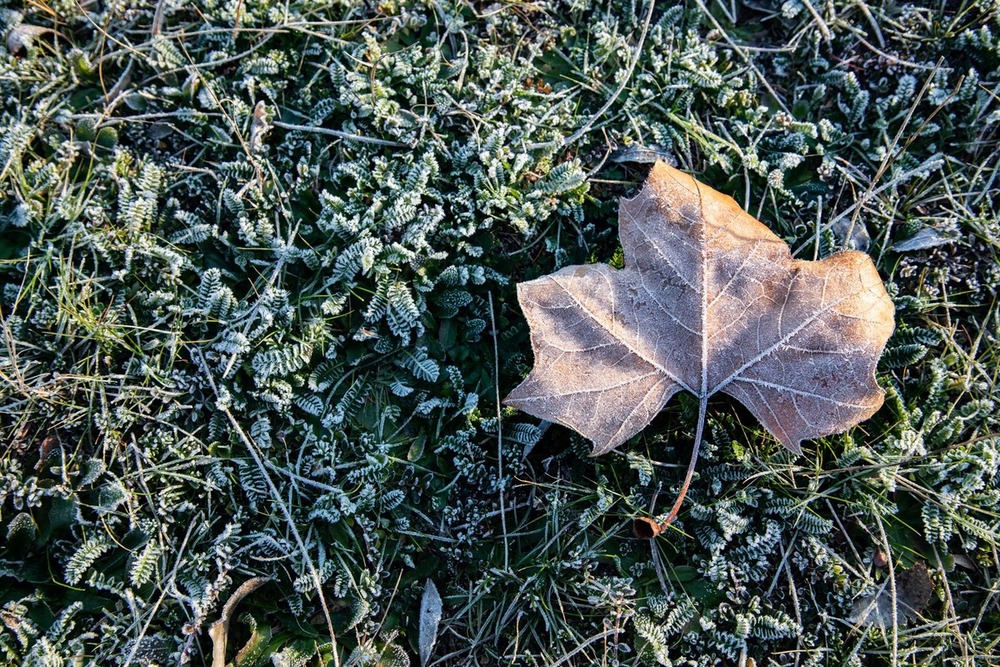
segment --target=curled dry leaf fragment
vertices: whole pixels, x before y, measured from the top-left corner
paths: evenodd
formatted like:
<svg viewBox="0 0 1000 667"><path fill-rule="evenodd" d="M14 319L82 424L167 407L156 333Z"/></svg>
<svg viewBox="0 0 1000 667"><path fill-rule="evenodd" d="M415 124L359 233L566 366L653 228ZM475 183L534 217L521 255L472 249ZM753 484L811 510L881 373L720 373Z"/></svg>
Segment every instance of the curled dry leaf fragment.
<svg viewBox="0 0 1000 667"><path fill-rule="evenodd" d="M663 163L657 161L639 195L621 203L619 222L626 266L620 271L606 265L572 266L518 286L519 301L529 323L536 364L528 377L504 402L540 418L566 425L592 440L595 457L616 448L645 427L677 391L686 390L699 398L700 410L691 462L680 494L667 519L636 528L652 537L675 517L694 471L709 397L721 391L737 399L788 449L800 454L800 441L843 431L870 417L882 404L884 393L873 377L877 361L894 327L894 307L869 256L850 250L816 261L793 260L787 245L729 198Z"/></svg>
<svg viewBox="0 0 1000 667"><path fill-rule="evenodd" d="M219 619L209 627L209 633L213 646L213 656L212 667L225 667L226 663L225 659L228 640L228 634L229 626L235 607L241 600L252 592L270 581L268 577L256 577L246 581L239 587L233 593L225 605Z"/></svg>
<svg viewBox="0 0 1000 667"><path fill-rule="evenodd" d="M260 153L263 149L263 140L265 136L270 130L270 125L267 119L267 111L265 103L262 99L255 106L251 123L249 144L250 148L253 153Z"/></svg>
<svg viewBox="0 0 1000 667"><path fill-rule="evenodd" d="M47 33L55 33L54 29L28 24L22 23L10 29L7 35L7 48L10 53L16 55L22 51L30 48L36 38Z"/></svg>

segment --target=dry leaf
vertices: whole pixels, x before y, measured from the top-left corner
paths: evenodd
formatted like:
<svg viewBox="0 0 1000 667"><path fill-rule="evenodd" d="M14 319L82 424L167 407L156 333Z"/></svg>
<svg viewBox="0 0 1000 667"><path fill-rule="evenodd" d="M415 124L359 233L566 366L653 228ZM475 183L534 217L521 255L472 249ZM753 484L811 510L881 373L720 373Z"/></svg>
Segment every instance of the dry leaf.
<svg viewBox="0 0 1000 667"><path fill-rule="evenodd" d="M10 30L7 36L7 48L10 53L16 55L21 51L30 48L34 42L36 38L47 33L55 33L54 29L23 23L21 23Z"/></svg>
<svg viewBox="0 0 1000 667"><path fill-rule="evenodd" d="M266 134L270 131L271 127L267 119L267 110L266 105L262 99L255 105L251 124L249 141L251 152L255 153L259 153L263 151L263 141Z"/></svg>
<svg viewBox="0 0 1000 667"><path fill-rule="evenodd" d="M429 577L425 584L420 606L419 633L418 637L420 664L425 667L429 662L432 655L434 646L438 637L440 623L442 616L442 601L436 586Z"/></svg>
<svg viewBox="0 0 1000 667"><path fill-rule="evenodd" d="M913 236L904 240L893 243L891 249L899 253L921 251L944 245L955 243L956 239L945 235L932 228L922 228Z"/></svg>
<svg viewBox="0 0 1000 667"><path fill-rule="evenodd" d="M881 628L892 628L894 611L897 625L906 625L917 618L931 600L934 590L934 585L925 563L917 561L912 568L901 571L896 568L895 595L895 604L893 598L893 588L887 578L878 590L855 600L850 620L857 627L864 625L875 625Z"/></svg>
<svg viewBox="0 0 1000 667"><path fill-rule="evenodd" d="M738 207L733 200L658 161L639 195L621 203L619 221L626 266L620 271L606 265L572 266L518 286L519 301L530 325L535 366L528 378L507 397L505 402L538 417L568 426L594 441L593 456L610 451L644 428L678 390L687 390L701 400L690 478L702 433L707 399L720 391L740 400L782 444L798 454L801 441L842 431L869 417L882 405L884 393L874 380L875 365L894 326L893 305L869 256L855 251L842 252L820 261L794 260L783 240Z"/></svg>
<svg viewBox="0 0 1000 667"><path fill-rule="evenodd" d="M255 590L271 580L267 577L255 577L245 582L234 591L225 605L219 619L209 627L209 633L213 646L213 658L212 667L225 667L226 663L225 657L228 640L228 634L229 626L235 607L242 599Z"/></svg>

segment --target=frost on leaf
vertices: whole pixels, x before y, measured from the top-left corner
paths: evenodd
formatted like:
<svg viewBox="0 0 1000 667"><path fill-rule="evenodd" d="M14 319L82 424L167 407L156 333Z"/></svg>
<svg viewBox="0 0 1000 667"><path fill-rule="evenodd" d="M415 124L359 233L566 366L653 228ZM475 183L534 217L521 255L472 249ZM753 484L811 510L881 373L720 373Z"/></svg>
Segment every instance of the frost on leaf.
<svg viewBox="0 0 1000 667"><path fill-rule="evenodd" d="M420 662L422 666L428 665L438 636L440 622L442 615L442 601L435 585L431 579L427 579L421 601L419 627L419 646Z"/></svg>
<svg viewBox="0 0 1000 667"><path fill-rule="evenodd" d="M889 575L895 577L895 582L886 579L878 589L855 600L850 620L855 627L866 625L875 625L883 629L890 629L895 625L905 625L919 618L920 614L930 601L934 591L934 585L926 566L922 561L918 561L910 569L900 572L898 568Z"/></svg>
<svg viewBox="0 0 1000 667"><path fill-rule="evenodd" d="M659 161L636 198L621 201L619 223L626 266L620 271L606 265L572 266L518 286L519 301L530 325L535 364L530 376L507 397L505 402L537 417L566 425L593 441L595 456L612 450L643 429L679 389L699 397L701 409L695 447L700 443L707 399L720 391L737 399L787 448L799 454L801 440L838 433L871 416L882 405L884 393L874 380L875 365L894 326L893 305L870 258L861 252L845 251L819 261L793 260L786 244L732 200Z"/></svg>

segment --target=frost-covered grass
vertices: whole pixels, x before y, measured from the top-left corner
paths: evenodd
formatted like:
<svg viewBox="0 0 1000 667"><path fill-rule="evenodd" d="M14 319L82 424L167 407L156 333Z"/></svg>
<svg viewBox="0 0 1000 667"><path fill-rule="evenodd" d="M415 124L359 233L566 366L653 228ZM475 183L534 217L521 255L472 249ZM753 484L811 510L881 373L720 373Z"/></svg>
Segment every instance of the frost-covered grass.
<svg viewBox="0 0 1000 667"><path fill-rule="evenodd" d="M210 627L235 589L257 576L271 580L241 600L230 623L228 660L240 665L417 665L420 595L431 578L444 606L432 665L988 664L1000 643L997 408L1000 251L1000 7L989 1L914 4L847 0L655 5L620 0L535 3L119 2L53 1L0 10L7 51L0 47L0 431L0 663L211 665ZM807 443L803 457L790 456L736 402L712 402L701 468L675 527L652 543L631 537L631 519L669 508L690 452L695 403L681 398L620 451L592 460L582 438L496 404L531 367L527 330L513 285L572 262L620 262L616 231L617 199L633 193L657 155L731 195L810 260L852 246L872 255L897 306L897 330L879 367L888 402L876 417L844 435Z"/></svg>

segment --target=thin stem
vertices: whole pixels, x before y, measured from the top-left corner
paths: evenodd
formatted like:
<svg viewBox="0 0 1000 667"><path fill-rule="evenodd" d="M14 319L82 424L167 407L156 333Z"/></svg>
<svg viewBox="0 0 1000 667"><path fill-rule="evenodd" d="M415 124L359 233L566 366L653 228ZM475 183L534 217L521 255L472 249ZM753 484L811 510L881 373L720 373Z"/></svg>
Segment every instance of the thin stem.
<svg viewBox="0 0 1000 667"><path fill-rule="evenodd" d="M504 539L504 572L509 571L509 552L508 535L506 519L505 493L506 487L504 477L503 445L501 404L499 386L499 358L492 292L488 293L489 308L494 347L494 371L496 375L495 392L497 411L497 441L498 463L498 481L501 525Z"/></svg>
<svg viewBox="0 0 1000 667"><path fill-rule="evenodd" d="M669 514L663 521L659 522L646 518L638 518L634 521L633 530L637 537L646 538L653 538L660 534L671 524L678 514L681 506L691 483L698 458L700 447L702 441L707 409L707 397L703 396L700 400L699 407L699 413L692 453L684 481L673 506Z"/></svg>
<svg viewBox="0 0 1000 667"><path fill-rule="evenodd" d="M671 510L666 519L660 522L661 530L670 524L676 518L692 480L698 457L703 434L704 426L706 420L707 398L701 397L699 407L699 414L693 448L689 464L683 484L676 500Z"/></svg>
<svg viewBox="0 0 1000 667"><path fill-rule="evenodd" d="M271 122L272 126L291 131L296 131L321 134L337 137L349 141L364 143L396 148L413 148L413 146L399 142L380 139L321 127L300 125L275 120Z"/></svg>

